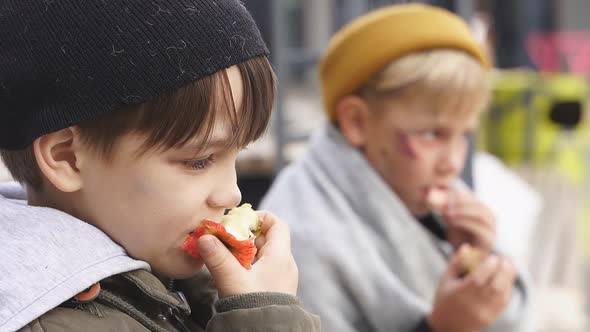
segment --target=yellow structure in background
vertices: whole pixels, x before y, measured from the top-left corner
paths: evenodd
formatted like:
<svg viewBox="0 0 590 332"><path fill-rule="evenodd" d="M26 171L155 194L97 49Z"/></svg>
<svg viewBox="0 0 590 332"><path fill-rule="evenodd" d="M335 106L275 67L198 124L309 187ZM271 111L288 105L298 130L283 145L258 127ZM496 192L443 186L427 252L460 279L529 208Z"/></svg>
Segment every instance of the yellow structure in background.
<svg viewBox="0 0 590 332"><path fill-rule="evenodd" d="M590 210L584 206L590 195L590 135L586 112L589 90L588 83L585 78L571 74L552 74L529 71L497 71L492 74L492 101L489 111L483 116L478 137L478 147L492 153L517 170L535 187L540 191L545 201L545 205L550 205L563 199L558 197L566 196L572 201L578 201L573 217L570 204L567 208L562 202L551 207L555 210L563 209L558 215L567 218L574 218L584 256L590 257L590 246L588 241L590 234Z"/></svg>
<svg viewBox="0 0 590 332"><path fill-rule="evenodd" d="M588 150L589 143L588 124L585 118L588 93L588 84L584 78L568 74L541 74L530 71L497 71L492 77L493 100L489 111L484 116L479 137L479 147L497 156L509 165L516 166L525 165L529 166L555 169L575 183L583 181L587 172Z"/></svg>

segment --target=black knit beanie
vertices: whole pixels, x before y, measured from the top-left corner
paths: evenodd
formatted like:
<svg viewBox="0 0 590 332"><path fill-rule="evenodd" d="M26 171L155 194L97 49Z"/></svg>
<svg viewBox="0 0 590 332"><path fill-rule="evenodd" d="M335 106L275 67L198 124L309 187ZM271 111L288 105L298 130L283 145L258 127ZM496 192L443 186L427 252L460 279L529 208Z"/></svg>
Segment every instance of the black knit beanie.
<svg viewBox="0 0 590 332"><path fill-rule="evenodd" d="M242 4L235 0L3 0L0 3L0 148L9 149L23 148L42 135L59 130L125 105L138 104L160 94L172 91L190 82L259 55L267 55L268 51L252 18Z"/></svg>

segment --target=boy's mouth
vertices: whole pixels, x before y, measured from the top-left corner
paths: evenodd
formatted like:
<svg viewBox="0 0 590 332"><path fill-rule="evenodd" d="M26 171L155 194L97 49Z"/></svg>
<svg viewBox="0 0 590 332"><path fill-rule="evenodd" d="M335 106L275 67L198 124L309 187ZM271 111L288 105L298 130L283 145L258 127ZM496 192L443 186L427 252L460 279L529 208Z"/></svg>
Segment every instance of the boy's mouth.
<svg viewBox="0 0 590 332"><path fill-rule="evenodd" d="M189 236L201 225L203 221L208 220L218 220L222 217L218 215L216 216L210 216L202 217L202 218L191 221L190 226L189 226L185 228L184 237Z"/></svg>
<svg viewBox="0 0 590 332"><path fill-rule="evenodd" d="M439 185L427 185L422 188L422 196L425 198L429 195L431 191L438 191L445 192L449 192L450 188L450 186L445 184L441 184Z"/></svg>
<svg viewBox="0 0 590 332"><path fill-rule="evenodd" d="M425 188L423 196L426 204L428 208L432 211L443 211L448 206L450 198L450 194L451 190L449 186L443 185L436 185L432 186L429 186Z"/></svg>
<svg viewBox="0 0 590 332"><path fill-rule="evenodd" d="M250 204L244 203L242 206L231 209L218 223L211 220L204 220L195 228L191 230L182 245L181 249L196 258L200 257L199 249L197 242L200 237L207 234L215 236L224 244L243 266L247 269L251 269L251 264L257 252L257 248L255 244L255 239L261 231L261 220Z"/></svg>

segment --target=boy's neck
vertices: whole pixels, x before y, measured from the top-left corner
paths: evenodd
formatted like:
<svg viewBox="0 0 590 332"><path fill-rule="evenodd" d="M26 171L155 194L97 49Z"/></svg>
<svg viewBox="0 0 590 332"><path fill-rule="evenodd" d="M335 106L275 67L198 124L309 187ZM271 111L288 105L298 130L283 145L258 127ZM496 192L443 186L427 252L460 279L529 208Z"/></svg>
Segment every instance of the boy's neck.
<svg viewBox="0 0 590 332"><path fill-rule="evenodd" d="M65 193L58 190L56 188L44 185L41 189L35 189L28 186L26 187L27 195L27 202L29 206L46 207L56 209L83 220L73 208L71 193Z"/></svg>
<svg viewBox="0 0 590 332"><path fill-rule="evenodd" d="M26 187L27 199L28 205L35 206L43 207L47 207L49 206L49 202L48 201L43 194L41 194L34 189L28 186Z"/></svg>

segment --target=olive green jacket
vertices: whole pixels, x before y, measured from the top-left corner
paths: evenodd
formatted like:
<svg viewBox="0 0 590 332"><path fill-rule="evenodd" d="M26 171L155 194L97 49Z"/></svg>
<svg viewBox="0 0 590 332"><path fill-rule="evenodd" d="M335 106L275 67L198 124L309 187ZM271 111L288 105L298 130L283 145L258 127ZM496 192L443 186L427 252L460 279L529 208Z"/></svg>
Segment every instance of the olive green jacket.
<svg viewBox="0 0 590 332"><path fill-rule="evenodd" d="M107 278L100 282L101 290L95 299L84 303L74 300L69 301L41 316L20 330L21 332L94 331L164 332L173 331L320 331L319 318L305 311L297 298L286 294L274 293L255 293L235 296L216 301L216 291L210 285L208 275L203 273L189 280L175 282L177 291L169 291L158 278L146 270L136 270Z"/></svg>

